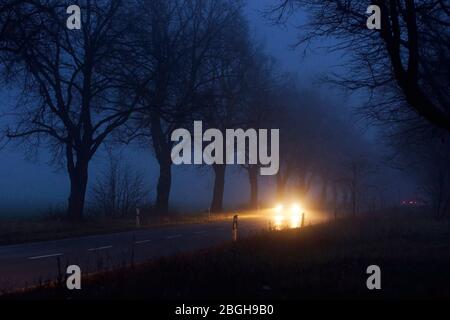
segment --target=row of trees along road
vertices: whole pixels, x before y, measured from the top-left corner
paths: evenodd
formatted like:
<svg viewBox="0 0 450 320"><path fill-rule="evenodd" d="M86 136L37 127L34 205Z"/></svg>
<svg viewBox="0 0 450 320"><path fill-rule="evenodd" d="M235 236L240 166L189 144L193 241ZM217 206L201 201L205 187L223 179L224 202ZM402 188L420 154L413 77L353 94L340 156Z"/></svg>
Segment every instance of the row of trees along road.
<svg viewBox="0 0 450 320"><path fill-rule="evenodd" d="M179 0L131 1L81 1L82 30L67 30L66 25L66 6L59 1L31 0L27 1L1 0L0 5L0 51L3 74L7 84L22 91L12 124L6 130L6 136L37 147L43 145L50 148L55 158L65 164L70 178L69 216L75 220L82 219L85 203L89 163L101 145L110 141L134 141L138 139L152 146L159 164L160 172L157 189L156 210L161 213L167 212L171 182L170 135L172 130L186 124L204 107L204 98L211 95L211 87L226 79L232 71L220 70L220 66L233 65L230 59L242 59L239 55L244 49L234 54L235 46L250 44L242 14L242 2L232 0L205 0L183 1Z"/></svg>
<svg viewBox="0 0 450 320"><path fill-rule="evenodd" d="M301 93L288 79L292 77L277 70L276 64L249 35L247 22L243 15L243 2L236 0L141 0L79 1L82 14L82 30L70 30L66 28L67 7L56 0L0 0L0 52L1 72L6 86L20 93L16 108L9 116L5 136L28 146L49 148L57 162L65 166L70 180L68 215L76 221L83 217L91 161L101 146L110 143L129 143L152 148L159 166L155 211L161 214L168 213L172 175L171 134L175 128L190 128L194 120L202 120L206 128L281 128L281 171L277 178L281 195L289 179L300 193L305 196L313 183L321 179L324 185L332 182L346 193L349 188L336 182L346 180L337 174L345 149L341 145L347 140L336 138L352 136L351 130L344 130L348 125L339 120L339 115L321 107L324 103L315 100L320 93ZM215 179L211 207L212 211L223 211L226 165L212 165ZM251 206L256 207L258 200L258 166L251 165L241 167L247 172L251 189Z"/></svg>
<svg viewBox="0 0 450 320"><path fill-rule="evenodd" d="M366 119L376 124L382 124L383 140L388 142L393 151L390 162L403 169L418 178L425 202L431 206L437 217L450 216L450 177L448 168L450 129L450 2L439 0L379 0L373 1L345 0L277 0L268 12L270 17L280 24L295 17L298 12L308 13L308 19L299 28L299 37L298 46L304 48L314 47L314 41L328 41L327 49L331 52L345 53L345 71L334 74L329 81L350 90L362 90L370 93L370 99L361 110ZM368 30L365 26L368 17L365 13L369 5L378 5L381 10L381 30Z"/></svg>

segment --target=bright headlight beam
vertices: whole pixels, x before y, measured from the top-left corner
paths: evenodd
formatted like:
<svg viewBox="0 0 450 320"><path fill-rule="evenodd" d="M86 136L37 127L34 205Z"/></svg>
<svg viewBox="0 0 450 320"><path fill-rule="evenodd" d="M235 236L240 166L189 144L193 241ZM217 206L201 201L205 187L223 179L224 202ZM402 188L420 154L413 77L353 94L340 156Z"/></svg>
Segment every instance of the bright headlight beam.
<svg viewBox="0 0 450 320"><path fill-rule="evenodd" d="M282 204L278 204L275 208L275 210L277 213L281 213L283 211L284 207Z"/></svg>
<svg viewBox="0 0 450 320"><path fill-rule="evenodd" d="M299 214L301 210L300 206L298 204L294 203L291 208L291 212L294 214Z"/></svg>

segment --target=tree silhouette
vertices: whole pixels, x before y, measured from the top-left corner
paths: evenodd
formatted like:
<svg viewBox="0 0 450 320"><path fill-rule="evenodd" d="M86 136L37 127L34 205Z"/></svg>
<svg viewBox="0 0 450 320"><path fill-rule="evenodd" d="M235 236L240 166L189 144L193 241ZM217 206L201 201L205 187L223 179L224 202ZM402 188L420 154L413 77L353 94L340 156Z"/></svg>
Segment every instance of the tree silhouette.
<svg viewBox="0 0 450 320"><path fill-rule="evenodd" d="M150 141L159 165L159 175L155 207L156 212L163 214L169 212L169 200L172 176L171 150L173 145L171 134L175 129L192 124L202 107L205 90L217 75L213 72L211 67L217 59L221 58L225 45L222 31L233 24L233 20L241 11L241 2L228 0L198 0L192 1L170 0L156 0L151 2L139 1L140 14L134 29L137 46L138 58L143 74L152 79L146 86L146 93L143 104L143 109L129 128L129 139L140 138L146 145Z"/></svg>
<svg viewBox="0 0 450 320"><path fill-rule="evenodd" d="M90 160L112 132L126 122L138 104L142 90L134 85L139 80L138 67L133 60L133 51L127 40L128 23L122 18L127 15L127 8L123 0L101 1L83 1L80 5L83 15L82 30L67 30L66 25L66 7L58 1L35 1L8 1L2 22L1 59L4 67L9 73L8 79L16 85L22 85L22 96L17 106L16 125L7 129L6 135L12 139L17 139L37 146L44 144L50 148L56 158L64 160L70 180L70 194L68 202L68 212L71 219L80 220L83 215Z"/></svg>
<svg viewBox="0 0 450 320"><path fill-rule="evenodd" d="M331 80L352 89L365 88L380 94L375 103L370 104L367 114L372 118L392 123L403 122L413 122L418 117L425 119L436 128L450 131L450 71L447 67L450 63L450 2L440 0L378 0L370 1L348 0L282 0L271 12L279 22L293 13L304 10L310 14L310 20L300 27L300 39L298 44L307 47L312 41L325 37L330 37L327 47L332 51L343 50L350 56L345 62L351 67L352 74L334 76ZM381 9L381 30L368 30L365 25L368 17L365 13L369 5L378 5Z"/></svg>

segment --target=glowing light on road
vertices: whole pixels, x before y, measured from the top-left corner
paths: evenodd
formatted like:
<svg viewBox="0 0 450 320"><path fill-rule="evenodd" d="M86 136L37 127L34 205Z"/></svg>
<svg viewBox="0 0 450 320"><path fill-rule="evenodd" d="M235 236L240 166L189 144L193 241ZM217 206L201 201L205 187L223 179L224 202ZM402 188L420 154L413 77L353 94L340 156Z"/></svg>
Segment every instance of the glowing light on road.
<svg viewBox="0 0 450 320"><path fill-rule="evenodd" d="M284 216L282 215L276 215L274 221L275 219L275 224L280 225L282 224L284 220Z"/></svg>
<svg viewBox="0 0 450 320"><path fill-rule="evenodd" d="M299 214L301 210L300 206L296 203L294 203L291 208L291 210L292 214L297 215Z"/></svg>
<svg viewBox="0 0 450 320"><path fill-rule="evenodd" d="M296 214L293 214L291 217L290 223L290 227L293 228L299 228L300 226L300 215Z"/></svg>
<svg viewBox="0 0 450 320"><path fill-rule="evenodd" d="M301 224L301 217L303 209L298 202L294 202L286 210L283 204L279 204L274 207L275 214L272 219L272 223L276 230L280 230L286 228L300 228Z"/></svg>
<svg viewBox="0 0 450 320"><path fill-rule="evenodd" d="M301 208L299 204L298 203L294 203L291 208L291 212L290 227L293 228L299 228L300 226L300 216Z"/></svg>
<svg viewBox="0 0 450 320"><path fill-rule="evenodd" d="M275 208L275 211L279 214L283 211L284 207L282 204L278 204Z"/></svg>

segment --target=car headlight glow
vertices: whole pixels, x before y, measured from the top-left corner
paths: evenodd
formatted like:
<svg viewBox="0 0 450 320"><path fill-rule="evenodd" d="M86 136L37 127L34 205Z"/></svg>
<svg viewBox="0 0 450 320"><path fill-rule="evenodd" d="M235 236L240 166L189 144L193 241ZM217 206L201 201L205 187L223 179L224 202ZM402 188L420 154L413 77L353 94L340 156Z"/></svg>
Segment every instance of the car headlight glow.
<svg viewBox="0 0 450 320"><path fill-rule="evenodd" d="M284 207L282 204L278 204L275 208L275 211L279 214L283 211Z"/></svg>
<svg viewBox="0 0 450 320"><path fill-rule="evenodd" d="M291 210L292 214L296 215L300 214L301 209L299 205L296 203L294 203L291 208Z"/></svg>

